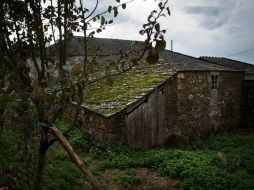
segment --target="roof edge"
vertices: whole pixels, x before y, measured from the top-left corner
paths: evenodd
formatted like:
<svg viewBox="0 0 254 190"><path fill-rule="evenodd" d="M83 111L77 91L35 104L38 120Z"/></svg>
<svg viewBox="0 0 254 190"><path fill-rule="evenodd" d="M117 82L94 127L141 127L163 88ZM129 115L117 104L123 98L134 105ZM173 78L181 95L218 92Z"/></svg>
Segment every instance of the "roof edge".
<svg viewBox="0 0 254 190"><path fill-rule="evenodd" d="M210 58L225 59L231 61L233 61L248 65L253 66L254 66L254 64L241 61L233 59L227 58L228 57L223 57L209 56L202 56L198 57L202 60L205 60L202 58Z"/></svg>

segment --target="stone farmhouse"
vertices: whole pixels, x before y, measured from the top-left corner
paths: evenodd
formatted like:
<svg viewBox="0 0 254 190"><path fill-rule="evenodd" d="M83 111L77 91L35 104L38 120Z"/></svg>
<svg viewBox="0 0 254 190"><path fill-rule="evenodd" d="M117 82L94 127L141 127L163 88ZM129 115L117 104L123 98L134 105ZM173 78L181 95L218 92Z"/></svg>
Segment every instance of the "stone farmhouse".
<svg viewBox="0 0 254 190"><path fill-rule="evenodd" d="M242 127L253 128L254 126L254 66L253 64L249 64L242 62L225 58L211 57L200 57L201 60L203 60L219 65L225 66L233 69L240 70L244 72L244 78L242 82L242 93L241 112L241 122L240 122Z"/></svg>
<svg viewBox="0 0 254 190"><path fill-rule="evenodd" d="M246 76L246 72L240 69L232 68L209 61L185 55L167 50L165 50L160 57L159 63L152 65L144 63L134 67L130 70L121 74L113 76L110 85L106 79L102 79L88 86L84 94L84 101L82 104L82 110L79 116L80 122L84 124L84 129L92 138L102 142L109 143L128 144L140 148L147 148L167 145L171 146L184 144L191 140L205 136L213 132L230 129L239 125L241 120L242 106L242 83ZM95 38L91 47L88 52L90 59L94 53L98 51L96 63L99 65L112 60L118 60L123 52L138 51L139 47L128 40L106 39ZM84 57L82 46L83 42L83 37L73 37L68 44L67 52L69 65L81 63ZM48 48L52 52L52 64L57 61L57 56L54 52L54 45ZM66 111L68 116L72 115L71 107ZM107 74L106 70L103 74Z"/></svg>

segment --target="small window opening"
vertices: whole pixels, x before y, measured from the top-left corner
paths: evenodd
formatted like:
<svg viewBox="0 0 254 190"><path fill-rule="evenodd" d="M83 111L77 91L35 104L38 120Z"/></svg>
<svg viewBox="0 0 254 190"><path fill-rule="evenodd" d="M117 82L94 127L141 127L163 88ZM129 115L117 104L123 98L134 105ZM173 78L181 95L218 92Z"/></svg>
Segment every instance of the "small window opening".
<svg viewBox="0 0 254 190"><path fill-rule="evenodd" d="M218 76L216 75L211 75L211 89L218 89Z"/></svg>

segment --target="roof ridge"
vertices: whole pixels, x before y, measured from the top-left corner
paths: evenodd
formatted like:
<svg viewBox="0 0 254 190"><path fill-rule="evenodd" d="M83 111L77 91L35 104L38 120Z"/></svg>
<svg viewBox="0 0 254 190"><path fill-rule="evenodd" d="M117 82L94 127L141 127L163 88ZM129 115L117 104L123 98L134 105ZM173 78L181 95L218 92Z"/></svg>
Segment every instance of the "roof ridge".
<svg viewBox="0 0 254 190"><path fill-rule="evenodd" d="M165 50L167 51L171 51L170 52L178 54L184 56L194 59L204 62L206 62L211 63L211 62L204 60L201 59L193 56L188 55L181 53L169 50ZM222 66L220 67L224 67L224 68L226 67Z"/></svg>
<svg viewBox="0 0 254 190"><path fill-rule="evenodd" d="M198 58L223 58L225 57L212 56L201 56Z"/></svg>
<svg viewBox="0 0 254 190"><path fill-rule="evenodd" d="M140 40L134 40L124 39L114 38L100 37L94 37L94 39L99 39L114 40L124 41L137 42L143 42ZM84 36L73 36L71 37L78 38L84 38Z"/></svg>

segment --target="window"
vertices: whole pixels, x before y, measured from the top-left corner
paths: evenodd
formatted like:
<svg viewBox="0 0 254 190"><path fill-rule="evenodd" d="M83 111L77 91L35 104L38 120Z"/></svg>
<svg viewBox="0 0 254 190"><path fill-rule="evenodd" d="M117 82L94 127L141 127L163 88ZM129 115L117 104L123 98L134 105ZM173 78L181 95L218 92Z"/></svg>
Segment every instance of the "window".
<svg viewBox="0 0 254 190"><path fill-rule="evenodd" d="M211 89L218 89L218 75L211 75Z"/></svg>

